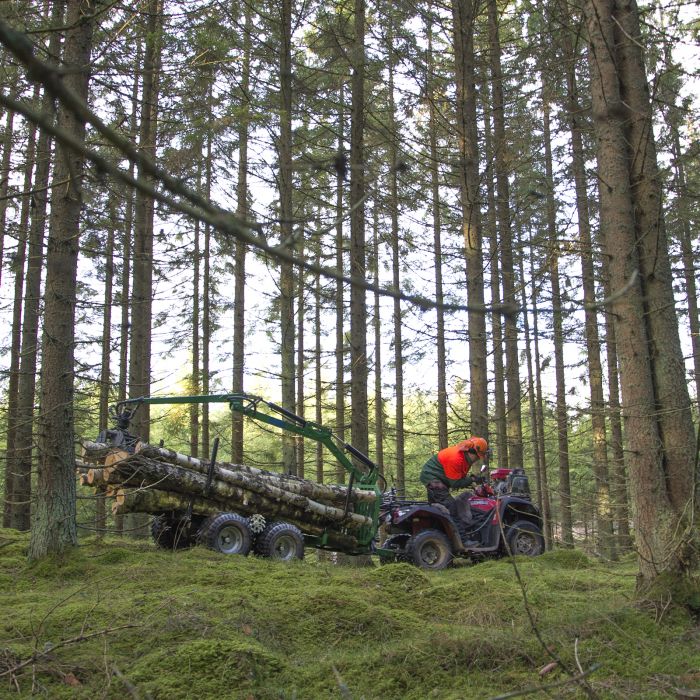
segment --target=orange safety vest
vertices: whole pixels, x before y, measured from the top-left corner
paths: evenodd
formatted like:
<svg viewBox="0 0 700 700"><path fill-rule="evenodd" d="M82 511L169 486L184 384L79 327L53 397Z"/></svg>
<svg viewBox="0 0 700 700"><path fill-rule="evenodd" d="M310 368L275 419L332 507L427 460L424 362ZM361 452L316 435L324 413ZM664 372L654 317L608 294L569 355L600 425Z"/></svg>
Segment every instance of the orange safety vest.
<svg viewBox="0 0 700 700"><path fill-rule="evenodd" d="M470 466L466 459L464 452L474 445L471 440L464 440L452 446L440 450L437 454L438 461L443 468L447 477L453 480L464 478L469 470Z"/></svg>

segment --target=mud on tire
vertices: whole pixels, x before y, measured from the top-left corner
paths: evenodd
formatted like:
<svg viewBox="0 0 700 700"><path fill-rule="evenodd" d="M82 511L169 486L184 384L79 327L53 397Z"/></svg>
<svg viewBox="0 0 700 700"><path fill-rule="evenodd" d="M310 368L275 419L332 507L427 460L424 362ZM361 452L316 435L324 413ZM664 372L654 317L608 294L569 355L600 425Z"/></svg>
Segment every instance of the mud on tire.
<svg viewBox="0 0 700 700"><path fill-rule="evenodd" d="M199 541L206 547L224 554L235 554L246 555L250 552L252 545L252 536L248 526L247 519L237 513L225 512L211 517L204 521L199 532Z"/></svg>
<svg viewBox="0 0 700 700"><path fill-rule="evenodd" d="M453 554L449 541L444 533L435 529L429 529L420 532L410 538L406 546L407 559L420 568L435 571L444 569L452 562Z"/></svg>
<svg viewBox="0 0 700 700"><path fill-rule="evenodd" d="M294 559L302 559L304 555L304 542L301 530L294 525L284 522L273 522L265 527L256 540L255 551L261 556L282 561L290 561Z"/></svg>
<svg viewBox="0 0 700 700"><path fill-rule="evenodd" d="M508 529L506 536L506 551L512 555L538 556L544 552L544 540L541 529L533 522L526 520L519 520L512 524Z"/></svg>

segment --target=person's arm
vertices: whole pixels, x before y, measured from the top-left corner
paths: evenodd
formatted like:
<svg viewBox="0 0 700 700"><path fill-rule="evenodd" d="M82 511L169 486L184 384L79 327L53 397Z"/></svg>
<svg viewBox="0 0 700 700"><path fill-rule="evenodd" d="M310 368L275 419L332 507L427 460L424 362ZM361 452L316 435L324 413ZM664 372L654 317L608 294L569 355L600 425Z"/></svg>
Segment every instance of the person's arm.
<svg viewBox="0 0 700 700"><path fill-rule="evenodd" d="M467 474L466 476L456 480L449 480L451 489L458 489L469 488L474 484L475 480L471 474Z"/></svg>

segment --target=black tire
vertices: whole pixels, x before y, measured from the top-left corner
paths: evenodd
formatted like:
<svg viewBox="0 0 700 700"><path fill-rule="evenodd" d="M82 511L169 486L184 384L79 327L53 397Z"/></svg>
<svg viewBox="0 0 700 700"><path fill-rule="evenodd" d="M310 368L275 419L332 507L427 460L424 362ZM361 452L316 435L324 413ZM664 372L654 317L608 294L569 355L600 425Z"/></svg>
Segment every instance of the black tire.
<svg viewBox="0 0 700 700"><path fill-rule="evenodd" d="M409 560L406 554L406 546L410 538L409 533L400 533L389 536L380 547L394 550L396 553L395 557L393 558L379 554L379 561L380 565L384 565L396 562L405 562Z"/></svg>
<svg viewBox="0 0 700 700"><path fill-rule="evenodd" d="M225 554L233 554L246 555L250 552L252 545L252 536L247 523L247 519L237 513L223 512L209 518L200 527L199 538L200 542L212 550Z"/></svg>
<svg viewBox="0 0 700 700"><path fill-rule="evenodd" d="M512 555L537 556L544 552L544 540L542 532L538 525L528 520L520 520L512 524L508 529L506 536L506 548L508 553Z"/></svg>
<svg viewBox="0 0 700 700"><path fill-rule="evenodd" d="M449 541L443 532L433 529L427 529L411 537L406 546L406 557L419 568L435 571L445 569L452 562L453 554Z"/></svg>
<svg viewBox="0 0 700 700"><path fill-rule="evenodd" d="M188 524L180 519L164 518L163 516L154 518L151 524L151 535L156 545L161 548L170 550L183 549L191 546L191 539Z"/></svg>
<svg viewBox="0 0 700 700"><path fill-rule="evenodd" d="M284 522L273 522L267 526L258 537L256 543L256 552L261 556L281 561L290 561L294 559L304 559L304 542L302 533L297 526Z"/></svg>

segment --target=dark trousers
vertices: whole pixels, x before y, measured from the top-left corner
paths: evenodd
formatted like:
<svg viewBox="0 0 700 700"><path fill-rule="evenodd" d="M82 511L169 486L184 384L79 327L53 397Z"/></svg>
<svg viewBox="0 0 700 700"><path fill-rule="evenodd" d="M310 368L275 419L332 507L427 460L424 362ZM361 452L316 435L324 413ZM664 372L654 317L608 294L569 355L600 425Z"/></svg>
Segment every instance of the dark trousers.
<svg viewBox="0 0 700 700"><path fill-rule="evenodd" d="M468 502L469 492L464 492L456 498L451 495L448 487L440 481L435 480L430 482L426 486L427 490L428 502L432 504L440 504L447 508L461 533L472 521L471 509Z"/></svg>

